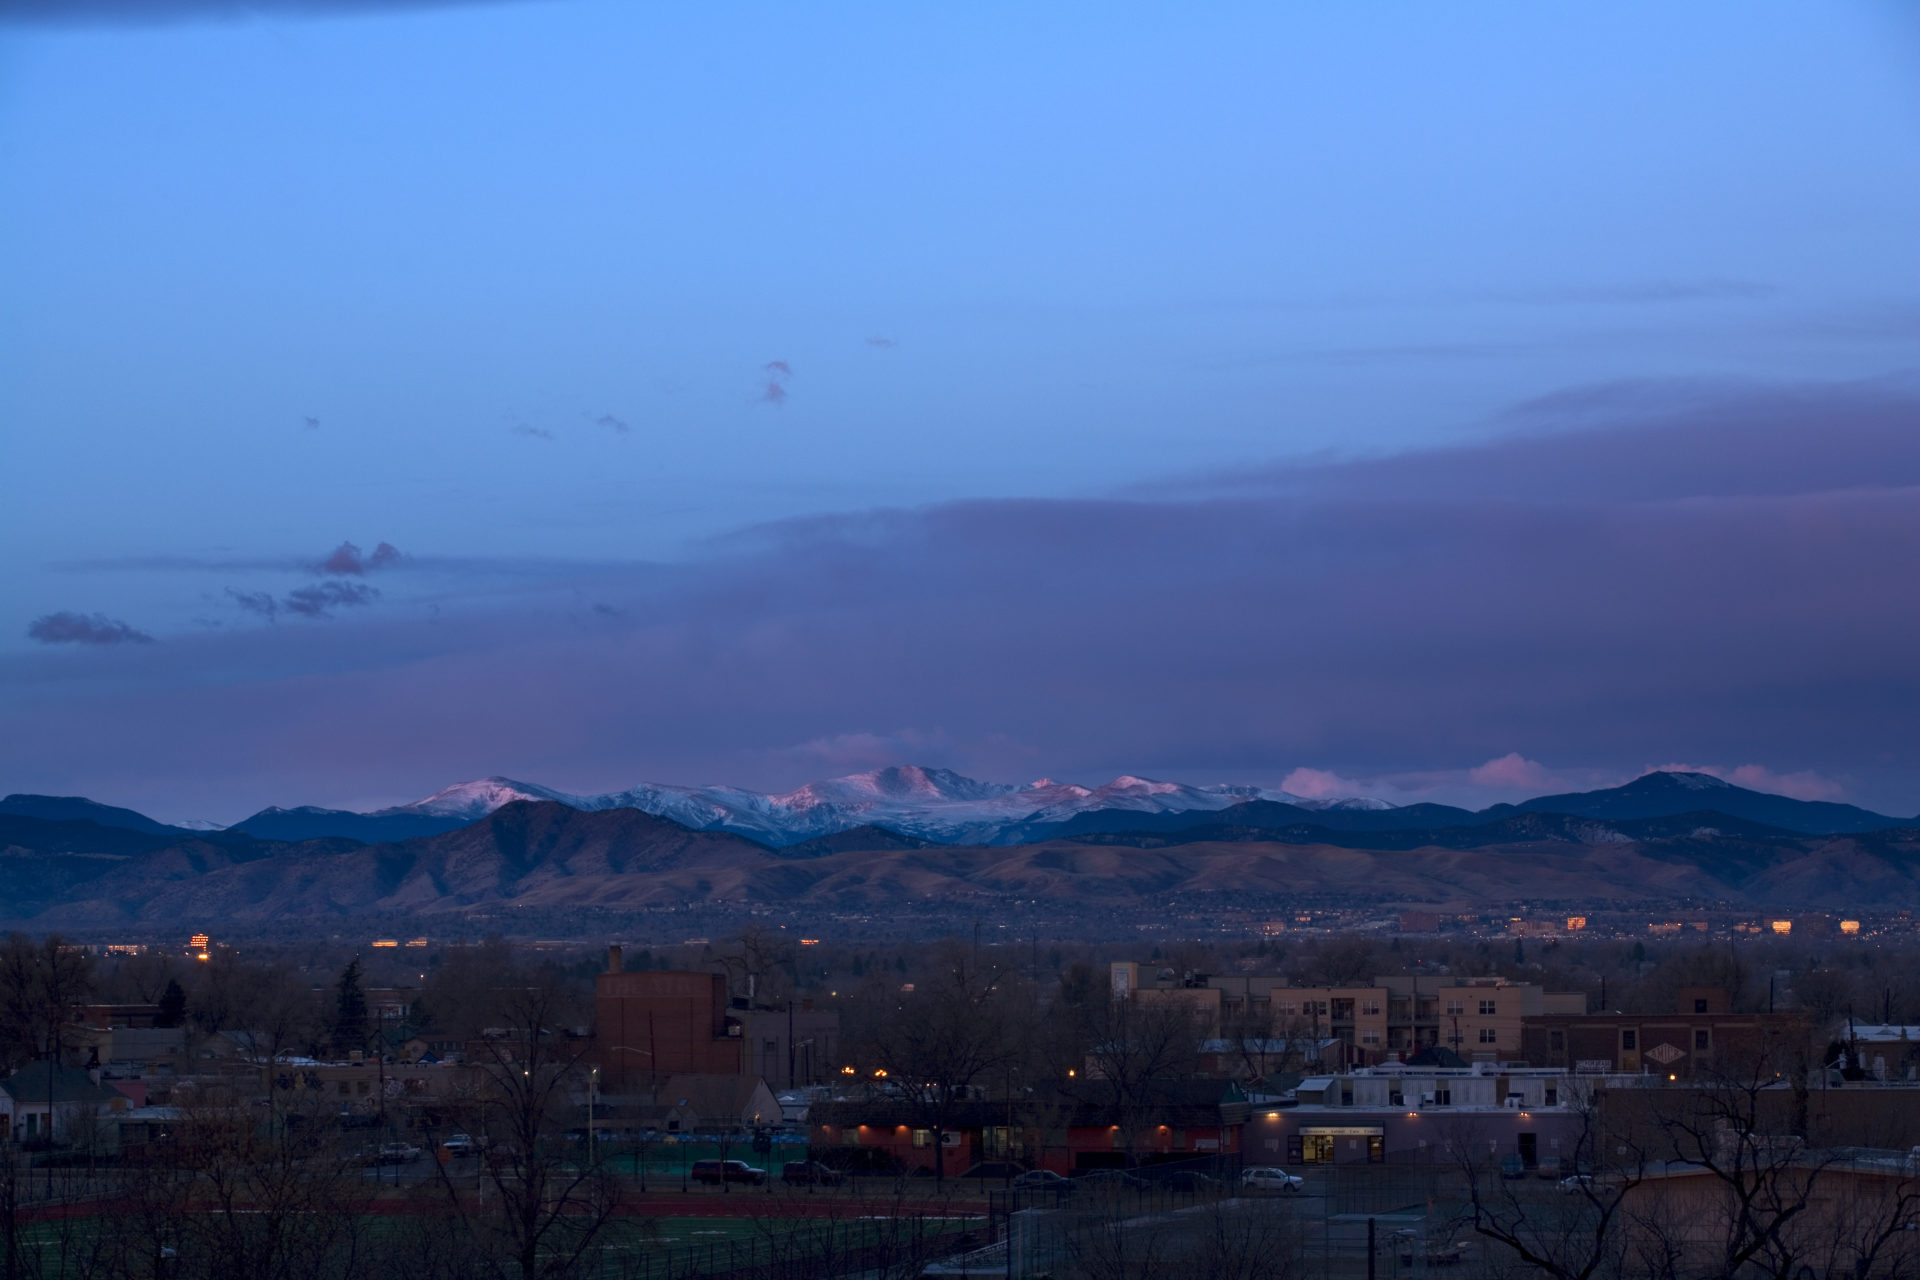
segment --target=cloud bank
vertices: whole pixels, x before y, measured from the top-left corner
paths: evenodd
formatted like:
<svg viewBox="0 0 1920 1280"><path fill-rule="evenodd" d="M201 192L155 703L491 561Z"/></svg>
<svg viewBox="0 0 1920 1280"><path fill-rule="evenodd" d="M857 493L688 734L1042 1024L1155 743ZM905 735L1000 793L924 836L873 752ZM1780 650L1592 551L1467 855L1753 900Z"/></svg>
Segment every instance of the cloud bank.
<svg viewBox="0 0 1920 1280"><path fill-rule="evenodd" d="M1883 386L1609 391L1568 398L1557 431L1538 407L1507 437L1400 458L1273 468L1130 500L995 500L832 515L742 530L677 565L557 566L500 594L440 592L443 617L397 607L322 628L233 630L164 646L168 664L148 687L39 695L27 662L0 671L25 748L0 748L12 776L120 796L162 756L247 794L315 804L422 792L455 779L503 771L588 790L648 779L782 786L893 750L988 777L1159 775L1282 782L1308 794L1393 777L1407 797L1482 799L1623 780L1663 760L1721 761L1725 777L1911 813L1917 804L1911 726L1919 710L1920 398Z"/></svg>

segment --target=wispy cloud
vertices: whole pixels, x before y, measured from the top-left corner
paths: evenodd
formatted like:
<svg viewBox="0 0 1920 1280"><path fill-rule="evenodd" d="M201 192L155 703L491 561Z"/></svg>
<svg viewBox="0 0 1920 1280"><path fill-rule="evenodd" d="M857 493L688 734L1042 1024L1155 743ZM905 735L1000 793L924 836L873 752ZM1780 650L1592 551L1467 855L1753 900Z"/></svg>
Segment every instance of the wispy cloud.
<svg viewBox="0 0 1920 1280"><path fill-rule="evenodd" d="M316 430L320 428L321 422L319 418L311 416L306 416L302 419L306 430Z"/></svg>
<svg viewBox="0 0 1920 1280"><path fill-rule="evenodd" d="M760 398L764 402L778 406L785 403L789 395L787 384L792 377L792 369L785 360L775 360L767 363L762 370L764 377Z"/></svg>
<svg viewBox="0 0 1920 1280"><path fill-rule="evenodd" d="M271 621L277 617L279 606L275 598L269 593L257 591L245 591L229 587L226 592L242 610L265 618Z"/></svg>
<svg viewBox="0 0 1920 1280"><path fill-rule="evenodd" d="M882 336L870 336L865 341L868 346L881 349L893 349L897 344L893 338Z"/></svg>
<svg viewBox="0 0 1920 1280"><path fill-rule="evenodd" d="M516 422L510 429L511 433L517 436L540 439L550 441L555 439L554 433L550 430L523 422Z"/></svg>
<svg viewBox="0 0 1920 1280"><path fill-rule="evenodd" d="M295 589L280 601L282 609L297 615L314 618L328 617L335 608L364 606L370 603L381 594L369 585L340 581L327 581L315 585Z"/></svg>
<svg viewBox="0 0 1920 1280"><path fill-rule="evenodd" d="M116 645L130 643L153 643L153 637L124 622L99 613L85 614L68 611L60 611L37 618L30 623L26 633L29 638L43 644Z"/></svg>
<svg viewBox="0 0 1920 1280"><path fill-rule="evenodd" d="M628 434L631 426L625 421L609 413L599 415L595 420L595 425L611 430L617 434Z"/></svg>

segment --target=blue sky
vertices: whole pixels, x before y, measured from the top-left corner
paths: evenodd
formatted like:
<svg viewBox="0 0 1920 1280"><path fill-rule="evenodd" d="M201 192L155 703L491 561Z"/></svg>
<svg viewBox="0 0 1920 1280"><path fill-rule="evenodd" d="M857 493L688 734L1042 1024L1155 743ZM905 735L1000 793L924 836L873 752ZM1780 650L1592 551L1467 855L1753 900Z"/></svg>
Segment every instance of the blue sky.
<svg viewBox="0 0 1920 1280"><path fill-rule="evenodd" d="M820 557L754 527L897 508L937 522L948 503L1164 501L1291 469L1324 482L1330 462L1438 455L1520 435L1595 427L1572 406L1597 387L1664 387L1656 403L1602 397L1608 426L1670 421L1675 389L1725 388L1724 401L1910 391L1920 313L1920 23L1901 5L1331 6L641 6L573 0L432 7L263 5L248 19L185 0L123 22L109 3L0 27L0 417L5 429L0 710L30 739L81 720L136 740L195 722L195 689L291 713L308 684L352 708L394 673L457 661L409 625L458 617L472 636L510 630L473 677L492 688L553 657L517 629L576 610L592 625L681 625L657 582L708 579L771 536L802 570ZM868 736L982 772L1195 769L1275 780L1302 766L1358 777L1464 774L1509 751L1601 777L1712 749L1716 765L1817 773L1858 800L1920 805L1900 750L1819 747L1785 721L1772 739L1708 706L1582 748L1494 722L1478 740L1409 741L1396 721L1198 751L1183 733L1145 734L1123 762L1069 714L1054 739L964 718L910 687L877 700L851 675L803 704L771 702L696 750L681 727L524 749L567 732L531 708L495 724L485 752L429 742L358 773L294 750L278 772L172 776L133 749L34 750L0 760L9 789L170 796L230 818L253 802L397 800L471 772L548 770L539 780L574 788L644 776L784 785L826 768L795 745ZM243 607L241 596L289 598L343 540L407 556L365 599L312 618ZM1211 715L1218 657L1170 638L1139 662L1191 671L1189 724ZM45 643L35 620L67 612L124 622L154 644ZM1841 467L1850 486L1885 486L1869 450ZM646 647L631 630L614 640L613 673ZM1027 564L1064 553L1043 539L1025 546Z"/></svg>

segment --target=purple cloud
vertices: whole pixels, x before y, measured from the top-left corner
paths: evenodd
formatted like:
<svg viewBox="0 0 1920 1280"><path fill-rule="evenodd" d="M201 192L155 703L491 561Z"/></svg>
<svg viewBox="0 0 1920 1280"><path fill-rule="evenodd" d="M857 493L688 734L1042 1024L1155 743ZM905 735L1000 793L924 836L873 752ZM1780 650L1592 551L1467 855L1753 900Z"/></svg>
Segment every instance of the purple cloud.
<svg viewBox="0 0 1920 1280"><path fill-rule="evenodd" d="M398 563L402 557L397 548L383 540L370 555L363 556L360 547L350 542L342 542L318 567L320 573L335 575L363 575Z"/></svg>
<svg viewBox="0 0 1920 1280"><path fill-rule="evenodd" d="M789 394L786 384L792 377L792 369L785 360L773 360L763 366L764 384L759 398L764 402L778 406L784 404Z"/></svg>
<svg viewBox="0 0 1920 1280"><path fill-rule="evenodd" d="M122 621L112 619L102 614L84 614L68 611L60 611L37 618L27 628L28 637L43 644L115 645L129 643L153 643L154 638Z"/></svg>
<svg viewBox="0 0 1920 1280"><path fill-rule="evenodd" d="M1902 442L1901 426L1920 423L1920 398L1886 386L1682 391L1596 409L1570 431L1531 426L1490 441L1400 458L1271 468L1252 483L1209 482L1148 500L985 500L781 522L716 540L682 564L532 568L506 604L474 585L455 628L386 612L271 637L256 629L197 635L167 646L173 659L205 668L151 689L64 700L0 748L0 769L144 778L162 755L245 796L423 793L458 778L517 772L582 790L648 779L791 786L831 758L876 759L890 726L925 726L926 738L896 737L899 752L987 777L1154 775L1276 783L1300 767L1302 787L1387 777L1418 787L1527 787L1545 779L1626 778L1662 760L1725 761L1727 774L1910 814L1917 808L1910 726L1920 714L1920 676L1910 642L1920 624L1920 447ZM570 625L582 599L619 599L629 616L597 628Z"/></svg>
<svg viewBox="0 0 1920 1280"><path fill-rule="evenodd" d="M871 336L866 339L866 344L872 347L882 349L890 349L898 345L893 338L882 336Z"/></svg>
<svg viewBox="0 0 1920 1280"><path fill-rule="evenodd" d="M379 592L368 585L332 580L294 590L280 601L280 607L291 613L312 618L323 618L331 616L331 610L342 607L366 606L379 596Z"/></svg>

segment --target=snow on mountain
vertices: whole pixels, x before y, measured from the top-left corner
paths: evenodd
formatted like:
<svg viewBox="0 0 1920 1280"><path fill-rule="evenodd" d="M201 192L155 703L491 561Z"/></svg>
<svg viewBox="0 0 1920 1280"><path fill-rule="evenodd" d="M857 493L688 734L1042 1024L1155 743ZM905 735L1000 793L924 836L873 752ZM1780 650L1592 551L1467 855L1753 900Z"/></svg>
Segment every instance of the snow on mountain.
<svg viewBox="0 0 1920 1280"><path fill-rule="evenodd" d="M583 803L588 798L571 796L558 791L497 776L481 780L455 784L417 802L376 811L368 816L381 817L409 814L426 815L476 820L509 803L521 800L553 800L579 808L616 807Z"/></svg>
<svg viewBox="0 0 1920 1280"><path fill-rule="evenodd" d="M788 792L767 794L729 786L696 787L650 784L598 795L575 795L498 776L451 786L420 801L379 811L377 815L420 814L475 820L515 800L554 800L582 810L634 808L699 829L724 829L778 846L871 824L942 842L991 843L1012 823L1059 821L1091 810L1118 809L1142 812L1213 811L1254 799L1275 800L1311 808L1391 808L1383 802L1369 799L1309 800L1282 791L1231 785L1199 787L1126 775L1095 788L1043 778L1026 785L981 782L947 770L910 766L896 766L810 783Z"/></svg>

